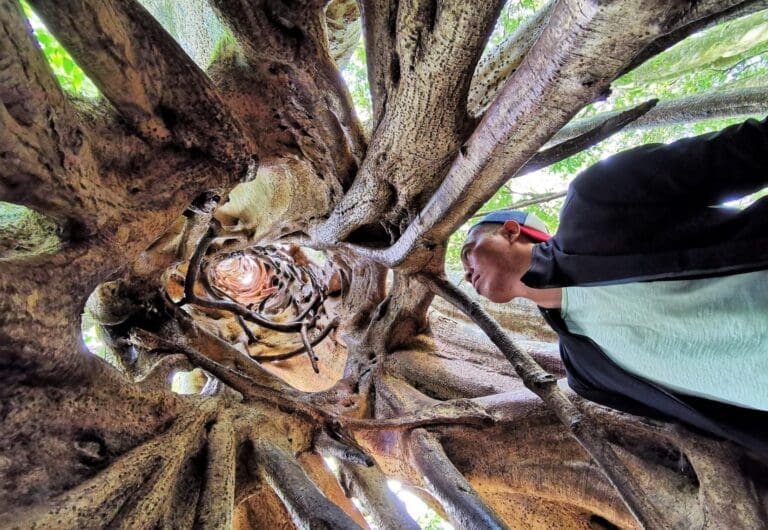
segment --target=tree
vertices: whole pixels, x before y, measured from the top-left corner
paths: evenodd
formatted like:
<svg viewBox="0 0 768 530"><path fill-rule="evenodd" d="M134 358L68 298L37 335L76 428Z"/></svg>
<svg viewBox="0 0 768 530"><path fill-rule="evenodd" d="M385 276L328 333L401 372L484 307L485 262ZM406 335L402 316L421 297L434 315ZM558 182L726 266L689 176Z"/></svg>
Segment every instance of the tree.
<svg viewBox="0 0 768 530"><path fill-rule="evenodd" d="M4 209L0 277L0 474L0 523L5 527L126 527L351 528L368 524L386 528L417 528L385 484L394 475L414 486L434 508L462 528L761 527L768 503L766 463L728 443L711 440L676 426L621 414L579 399L556 380L564 374L550 334L530 307L484 308L444 278L447 239L513 175L576 154L651 110L652 102L602 117L548 149L540 150L578 111L604 94L619 75L700 28L761 10L765 2L636 0L610 2L550 1L480 60L503 3L366 0L352 1L194 0L184 3L126 0L28 1L103 96L87 100L62 92L16 0L0 0L0 157L0 199L19 206ZM339 72L363 32L372 105L369 131L360 123ZM83 307L106 341L110 364L85 352L80 334ZM184 378L188 395L172 393L170 378ZM331 473L321 456L338 459L338 477Z"/></svg>

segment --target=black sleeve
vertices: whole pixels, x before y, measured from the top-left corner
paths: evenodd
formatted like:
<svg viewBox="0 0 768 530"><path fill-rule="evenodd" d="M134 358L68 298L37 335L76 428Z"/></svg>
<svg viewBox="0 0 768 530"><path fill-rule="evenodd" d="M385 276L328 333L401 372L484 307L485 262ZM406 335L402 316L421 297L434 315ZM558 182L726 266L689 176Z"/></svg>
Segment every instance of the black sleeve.
<svg viewBox="0 0 768 530"><path fill-rule="evenodd" d="M617 154L592 166L580 174L571 184L572 189L590 202L609 205L647 205L662 206L668 204L698 206L712 206L753 193L768 185L768 117L762 121L752 120L726 128L721 131L679 140L670 144L649 144Z"/></svg>

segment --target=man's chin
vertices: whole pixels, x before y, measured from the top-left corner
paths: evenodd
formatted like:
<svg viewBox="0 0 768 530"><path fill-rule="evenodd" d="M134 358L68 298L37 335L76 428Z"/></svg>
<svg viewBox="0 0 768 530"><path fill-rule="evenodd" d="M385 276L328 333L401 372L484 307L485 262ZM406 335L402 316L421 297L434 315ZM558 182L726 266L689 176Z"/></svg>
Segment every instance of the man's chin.
<svg viewBox="0 0 768 530"><path fill-rule="evenodd" d="M493 293L493 295L491 296L486 296L486 298L492 302L497 303L506 303L511 301L511 300L515 297L511 295L507 296L505 295L501 296L500 297L498 293Z"/></svg>
<svg viewBox="0 0 768 530"><path fill-rule="evenodd" d="M481 288L475 291L481 296L485 298L494 303L506 303L511 301L515 297L512 295L508 295L491 290L489 294L485 289Z"/></svg>

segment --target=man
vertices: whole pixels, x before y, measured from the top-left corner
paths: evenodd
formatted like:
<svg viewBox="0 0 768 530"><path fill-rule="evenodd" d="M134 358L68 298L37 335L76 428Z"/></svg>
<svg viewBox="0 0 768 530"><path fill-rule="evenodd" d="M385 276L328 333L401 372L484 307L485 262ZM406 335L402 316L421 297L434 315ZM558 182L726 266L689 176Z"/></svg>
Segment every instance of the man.
<svg viewBox="0 0 768 530"><path fill-rule="evenodd" d="M490 213L471 229L461 255L467 278L479 293L497 303L521 296L534 301L560 337L560 348L570 387L584 398L630 413L678 421L721 438L730 439L758 453L768 455L768 196L741 211L717 206L768 186L768 121L748 121L721 131L664 145L648 145L618 154L587 169L572 182L562 209L559 231L549 239L540 220L521 212Z"/></svg>

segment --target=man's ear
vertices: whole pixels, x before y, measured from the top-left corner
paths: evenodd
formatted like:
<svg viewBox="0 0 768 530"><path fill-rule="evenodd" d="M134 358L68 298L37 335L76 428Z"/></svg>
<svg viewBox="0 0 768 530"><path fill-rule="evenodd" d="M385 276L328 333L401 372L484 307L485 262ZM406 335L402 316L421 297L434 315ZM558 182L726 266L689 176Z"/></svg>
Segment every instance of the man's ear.
<svg viewBox="0 0 768 530"><path fill-rule="evenodd" d="M512 242L516 241L520 235L521 232L519 223L513 220L506 220L502 226L502 231L505 236Z"/></svg>

